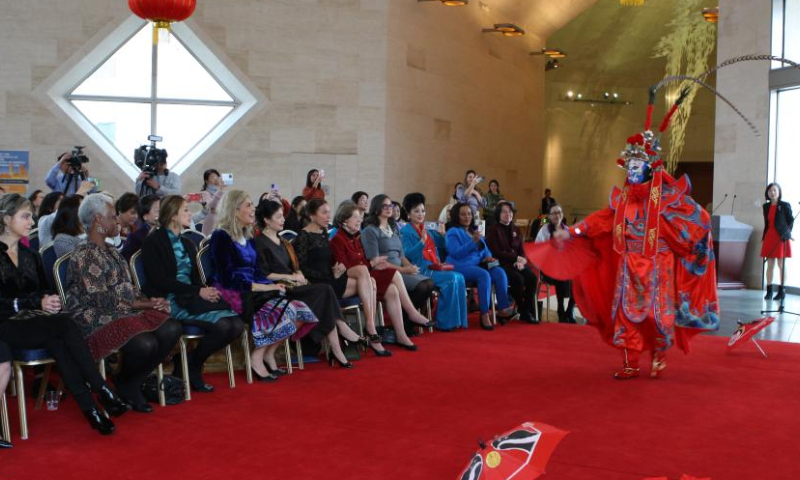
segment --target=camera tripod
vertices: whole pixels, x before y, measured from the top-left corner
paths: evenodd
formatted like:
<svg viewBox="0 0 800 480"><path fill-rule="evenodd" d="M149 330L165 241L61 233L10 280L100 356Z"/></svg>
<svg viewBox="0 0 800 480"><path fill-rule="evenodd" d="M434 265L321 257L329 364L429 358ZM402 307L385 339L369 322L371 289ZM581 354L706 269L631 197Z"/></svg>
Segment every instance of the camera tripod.
<svg viewBox="0 0 800 480"><path fill-rule="evenodd" d="M65 194L70 191L70 186L74 184L74 189L73 194L78 192L80 188L82 182L86 179L85 174L81 171L76 171L75 168L70 166L69 173L65 174L63 182L65 186L64 190Z"/></svg>

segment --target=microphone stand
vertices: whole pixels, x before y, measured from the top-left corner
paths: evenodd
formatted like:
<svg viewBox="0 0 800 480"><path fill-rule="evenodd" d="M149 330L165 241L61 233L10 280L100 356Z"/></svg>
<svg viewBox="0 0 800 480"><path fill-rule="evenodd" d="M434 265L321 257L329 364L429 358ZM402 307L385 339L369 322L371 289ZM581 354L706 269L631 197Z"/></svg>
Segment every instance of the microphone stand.
<svg viewBox="0 0 800 480"><path fill-rule="evenodd" d="M800 313L786 311L784 304L786 295L785 286L785 262L786 258L785 255L781 258L781 270L780 291L784 291L784 295L781 299L777 310L762 310L761 314L769 313L788 314L798 316L800 316ZM780 243L776 243L770 251L767 257L765 257L764 263L766 263L768 258L773 254L779 245L783 245L784 254L789 241L792 239L782 239ZM800 211L793 217L793 223L800 215Z"/></svg>
<svg viewBox="0 0 800 480"><path fill-rule="evenodd" d="M724 204L728 196L728 194L726 193L723 198L721 202L715 207L712 209L711 214L712 215L719 209L722 204Z"/></svg>

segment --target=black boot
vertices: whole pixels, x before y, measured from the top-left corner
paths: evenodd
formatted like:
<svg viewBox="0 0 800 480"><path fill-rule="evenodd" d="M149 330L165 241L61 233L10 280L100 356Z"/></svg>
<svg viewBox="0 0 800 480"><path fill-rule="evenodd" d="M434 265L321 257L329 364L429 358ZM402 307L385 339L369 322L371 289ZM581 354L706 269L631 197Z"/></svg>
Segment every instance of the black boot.
<svg viewBox="0 0 800 480"><path fill-rule="evenodd" d="M767 300L771 300L772 298L773 289L771 284L768 284L766 288L766 293L764 299Z"/></svg>
<svg viewBox="0 0 800 480"><path fill-rule="evenodd" d="M89 410L83 412L83 414L93 429L97 430L102 435L109 435L114 432L115 428L114 424L102 414L98 408L94 407Z"/></svg>
<svg viewBox="0 0 800 480"><path fill-rule="evenodd" d="M785 297L785 291L783 286L778 286L777 292L773 298L773 300L783 300Z"/></svg>
<svg viewBox="0 0 800 480"><path fill-rule="evenodd" d="M100 403L108 414L114 417L118 417L131 410L132 406L123 400L118 396L106 385L105 385L96 392Z"/></svg>
<svg viewBox="0 0 800 480"><path fill-rule="evenodd" d="M566 316L566 322L572 324L577 324L577 322L574 316L574 312L575 304L571 297L570 299L567 308L565 316Z"/></svg>

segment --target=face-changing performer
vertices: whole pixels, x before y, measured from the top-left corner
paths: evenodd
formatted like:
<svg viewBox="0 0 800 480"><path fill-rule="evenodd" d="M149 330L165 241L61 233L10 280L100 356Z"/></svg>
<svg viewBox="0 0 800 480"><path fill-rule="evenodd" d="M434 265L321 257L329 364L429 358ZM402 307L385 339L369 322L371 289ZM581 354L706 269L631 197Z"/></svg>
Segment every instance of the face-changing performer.
<svg viewBox="0 0 800 480"><path fill-rule="evenodd" d="M688 342L693 334L719 328L714 258L709 214L690 197L690 182L685 175L677 181L663 170L658 139L650 129L652 96L644 131L629 138L617 165L627 170L627 179L622 189L615 187L611 194L608 208L594 213L571 228L556 235L556 241L566 241L568 245L536 247L558 251L586 249L593 260L572 270L573 286L579 309L589 323L597 327L606 342L621 351L624 366L614 375L618 380L639 377L639 356L644 350L653 352L649 375L657 379L666 367L666 351L674 344L688 353ZM669 119L685 96L684 92L661 124L659 135L668 127ZM560 255L558 261L574 262L578 255Z"/></svg>

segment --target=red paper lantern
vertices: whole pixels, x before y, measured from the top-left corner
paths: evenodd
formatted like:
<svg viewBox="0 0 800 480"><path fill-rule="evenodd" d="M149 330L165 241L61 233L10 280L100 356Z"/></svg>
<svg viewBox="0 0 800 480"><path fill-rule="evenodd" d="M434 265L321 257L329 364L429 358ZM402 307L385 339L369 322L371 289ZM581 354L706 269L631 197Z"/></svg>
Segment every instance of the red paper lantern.
<svg viewBox="0 0 800 480"><path fill-rule="evenodd" d="M196 7L196 0L128 0L130 10L136 15L144 19L155 22L154 35L154 42L157 42L157 33L159 29L170 30L171 23L185 20L191 16Z"/></svg>

